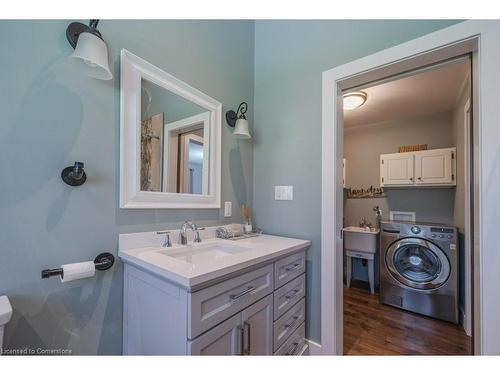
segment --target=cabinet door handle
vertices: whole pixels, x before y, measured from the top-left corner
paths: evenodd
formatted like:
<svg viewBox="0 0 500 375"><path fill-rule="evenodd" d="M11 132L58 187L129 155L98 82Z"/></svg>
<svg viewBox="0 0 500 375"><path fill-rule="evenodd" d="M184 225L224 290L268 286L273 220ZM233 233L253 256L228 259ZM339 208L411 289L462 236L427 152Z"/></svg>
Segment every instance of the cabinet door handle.
<svg viewBox="0 0 500 375"><path fill-rule="evenodd" d="M299 268L301 264L299 263L294 264L293 266L289 266L285 268L285 271L288 271L286 272Z"/></svg>
<svg viewBox="0 0 500 375"><path fill-rule="evenodd" d="M244 355L244 327L240 325L239 324L238 328L240 335L240 355Z"/></svg>
<svg viewBox="0 0 500 375"><path fill-rule="evenodd" d="M292 320L293 321L289 323L284 326L286 330L287 329L288 329L294 326L297 322L299 318L299 316L294 316Z"/></svg>
<svg viewBox="0 0 500 375"><path fill-rule="evenodd" d="M295 289L294 291L293 289L293 292L287 295L285 295L285 299L288 300L289 300L293 298L299 293L299 289Z"/></svg>
<svg viewBox="0 0 500 375"><path fill-rule="evenodd" d="M290 347L292 348L288 351L287 355L294 355L299 345L299 344L300 343L296 342Z"/></svg>
<svg viewBox="0 0 500 375"><path fill-rule="evenodd" d="M422 179L422 177L417 177L419 178L417 179L421 181Z"/></svg>
<svg viewBox="0 0 500 375"><path fill-rule="evenodd" d="M247 289L237 294L232 294L229 296L231 301L234 301L240 298L256 289L254 286L248 286Z"/></svg>
<svg viewBox="0 0 500 375"><path fill-rule="evenodd" d="M245 327L249 328L247 330L246 343L247 345L243 352L244 355L250 355L251 353L251 324L247 321L244 322L244 327Z"/></svg>

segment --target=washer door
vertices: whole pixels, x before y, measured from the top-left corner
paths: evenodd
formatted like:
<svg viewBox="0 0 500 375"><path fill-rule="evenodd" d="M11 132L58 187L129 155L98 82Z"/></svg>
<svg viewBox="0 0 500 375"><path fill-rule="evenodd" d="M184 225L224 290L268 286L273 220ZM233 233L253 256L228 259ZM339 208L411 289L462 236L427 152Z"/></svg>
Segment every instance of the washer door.
<svg viewBox="0 0 500 375"><path fill-rule="evenodd" d="M450 263L445 253L436 245L424 239L418 238L406 238L396 241L390 245L386 252L385 261L391 275L398 281L404 285L415 289L424 290L435 289L440 287L447 281L450 274Z"/></svg>

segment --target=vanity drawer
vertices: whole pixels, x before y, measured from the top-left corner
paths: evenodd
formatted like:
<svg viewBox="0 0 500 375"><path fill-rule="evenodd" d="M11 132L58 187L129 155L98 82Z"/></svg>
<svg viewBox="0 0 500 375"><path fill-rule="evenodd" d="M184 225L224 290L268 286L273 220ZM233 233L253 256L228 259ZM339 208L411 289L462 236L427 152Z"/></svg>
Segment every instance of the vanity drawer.
<svg viewBox="0 0 500 375"><path fill-rule="evenodd" d="M275 262L274 266L275 284L276 289L284 285L289 281L293 279L299 275L305 272L305 265L306 255L305 251L288 256Z"/></svg>
<svg viewBox="0 0 500 375"><path fill-rule="evenodd" d="M305 280L305 274L304 274L291 281L284 286L274 292L274 319L277 320L281 316L293 306L302 298L305 296L306 287Z"/></svg>
<svg viewBox="0 0 500 375"><path fill-rule="evenodd" d="M305 300L304 298L300 301L275 322L274 323L274 328L273 332L274 340L274 350L277 350L287 339L294 331L299 325L305 321Z"/></svg>
<svg viewBox="0 0 500 375"><path fill-rule="evenodd" d="M305 337L305 323L302 323L296 330L285 342L273 355L299 355L304 350L302 350L306 344Z"/></svg>
<svg viewBox="0 0 500 375"><path fill-rule="evenodd" d="M273 265L268 266L258 269L190 294L188 302L190 312L188 322L188 338L192 339L233 315L239 312L260 299L273 292Z"/></svg>

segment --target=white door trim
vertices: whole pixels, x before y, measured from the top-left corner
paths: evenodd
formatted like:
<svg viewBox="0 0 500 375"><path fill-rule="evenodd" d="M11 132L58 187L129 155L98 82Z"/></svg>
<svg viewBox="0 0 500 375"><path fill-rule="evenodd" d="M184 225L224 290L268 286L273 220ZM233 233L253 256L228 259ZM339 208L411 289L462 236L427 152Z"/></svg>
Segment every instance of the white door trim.
<svg viewBox="0 0 500 375"><path fill-rule="evenodd" d="M498 236L493 224L500 209L500 201L498 197L498 186L500 182L500 161L498 153L500 146L500 110L496 93L500 91L500 76L497 71L500 58L500 21L466 21L324 72L322 83L322 213L321 256L321 342L323 354L342 354L343 347L342 288L342 243L341 234L343 209L342 180L343 132L341 90L436 62L474 50L473 57L474 73L473 92L475 197L474 198L474 353L479 354L500 354L500 300L495 296L500 287L500 280L496 276L500 267L500 258L498 254Z"/></svg>
<svg viewBox="0 0 500 375"><path fill-rule="evenodd" d="M465 282L464 295L464 312L465 316L463 322L464 328L468 336L472 336L472 319L471 300L472 296L471 285L471 254L471 232L471 201L470 196L471 192L470 188L471 168L470 160L471 160L470 134L471 128L471 101L469 97L463 109L464 119L464 177L464 193L465 197L464 206L464 215L465 219L464 228L464 252L465 256L464 265Z"/></svg>

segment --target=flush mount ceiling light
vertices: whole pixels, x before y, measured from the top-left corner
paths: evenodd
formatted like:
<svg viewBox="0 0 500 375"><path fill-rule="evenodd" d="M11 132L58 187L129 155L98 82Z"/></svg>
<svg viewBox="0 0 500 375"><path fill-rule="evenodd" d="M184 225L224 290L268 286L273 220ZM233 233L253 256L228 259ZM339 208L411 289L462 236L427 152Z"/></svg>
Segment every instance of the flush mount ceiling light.
<svg viewBox="0 0 500 375"><path fill-rule="evenodd" d="M367 99L367 94L361 91L357 92L351 92L343 95L343 108L346 110L352 110L357 108L361 106L365 103Z"/></svg>
<svg viewBox="0 0 500 375"><path fill-rule="evenodd" d="M245 115L248 106L246 102L242 102L238 107L237 111L235 112L232 110L226 112L226 120L229 126L236 128L233 133L233 137L239 139L250 139L251 137L249 131L249 127L248 122Z"/></svg>
<svg viewBox="0 0 500 375"><path fill-rule="evenodd" d="M103 80L108 80L112 79L112 74L109 68L108 61L108 51L105 42L103 41L101 33L97 29L99 20L95 19L90 21L88 26L78 22L73 22L67 27L66 34L68 41L75 50L70 57L77 61L79 69L89 76Z"/></svg>

